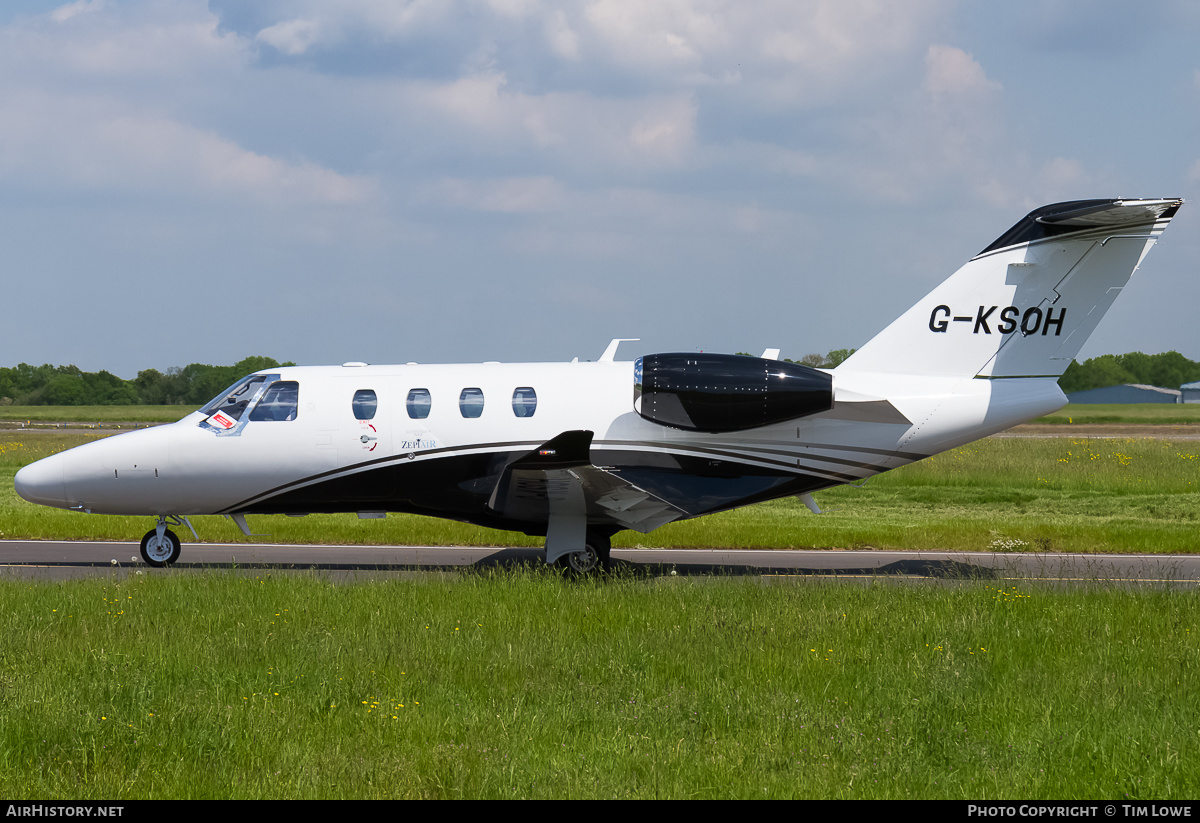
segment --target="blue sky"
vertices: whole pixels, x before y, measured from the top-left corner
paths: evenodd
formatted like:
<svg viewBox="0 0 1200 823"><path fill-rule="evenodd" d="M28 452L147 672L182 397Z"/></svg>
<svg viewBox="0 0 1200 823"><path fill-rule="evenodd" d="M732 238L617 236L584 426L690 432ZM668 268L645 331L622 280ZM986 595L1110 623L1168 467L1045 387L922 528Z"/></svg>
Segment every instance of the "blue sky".
<svg viewBox="0 0 1200 823"><path fill-rule="evenodd" d="M786 358L860 345L1034 207L1059 200L1125 196L1183 196L1189 202L1080 355L1173 349L1200 360L1200 231L1200 4L1103 2L971 3L942 0L583 1L327 0L84 0L66 5L20 0L0 5L0 264L5 310L0 325L0 365L66 363L132 378L140 369L235 361L255 353L303 363L595 359L612 337L641 337L620 355L672 350L751 351L778 346Z"/></svg>

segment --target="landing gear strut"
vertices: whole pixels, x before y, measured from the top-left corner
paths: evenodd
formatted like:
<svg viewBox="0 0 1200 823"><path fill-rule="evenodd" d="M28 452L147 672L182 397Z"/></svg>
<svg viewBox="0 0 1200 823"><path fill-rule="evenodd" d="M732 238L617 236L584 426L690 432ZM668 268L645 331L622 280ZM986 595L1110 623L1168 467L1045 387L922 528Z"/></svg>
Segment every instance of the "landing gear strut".
<svg viewBox="0 0 1200 823"><path fill-rule="evenodd" d="M168 520L164 517L159 517L155 529L150 530L141 540L140 552L145 562L150 566L160 568L175 563L181 554L181 542L174 532L166 528Z"/></svg>

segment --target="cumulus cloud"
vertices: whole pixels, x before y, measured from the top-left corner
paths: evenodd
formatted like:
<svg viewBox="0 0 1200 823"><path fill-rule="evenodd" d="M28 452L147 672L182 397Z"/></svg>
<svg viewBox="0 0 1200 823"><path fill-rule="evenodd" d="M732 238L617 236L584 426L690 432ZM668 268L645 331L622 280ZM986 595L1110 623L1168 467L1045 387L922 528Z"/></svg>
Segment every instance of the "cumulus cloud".
<svg viewBox="0 0 1200 823"><path fill-rule="evenodd" d="M629 99L598 99L584 92L531 95L509 89L506 77L495 72L464 77L446 84L414 84L400 91L402 104L415 105L452 120L478 134L492 151L505 144L511 149L531 147L572 155L578 163L639 167L681 164L694 143L697 106L690 96L651 96Z"/></svg>
<svg viewBox="0 0 1200 823"><path fill-rule="evenodd" d="M260 30L256 36L256 40L269 45L281 52L290 56L301 55L318 41L320 36L320 28L318 22L311 20L287 20Z"/></svg>
<svg viewBox="0 0 1200 823"><path fill-rule="evenodd" d="M482 43L493 49L504 71L521 75L534 91L564 62L571 64L574 80L591 90L616 78L652 92L734 85L750 100L798 103L829 99L886 70L889 59L906 53L919 43L929 23L951 6L949 0L912 0L902 5L878 0L817 0L800 4L787 0L763 0L750 5L734 0L588 0L565 4L543 0L491 0L485 4L456 0L407 2L356 0L307 0L286 3L259 2L252 20L237 31L288 55L310 54L313 50L404 48L407 65L442 74L448 66L467 66ZM226 0L213 0L219 10L233 5Z"/></svg>
<svg viewBox="0 0 1200 823"><path fill-rule="evenodd" d="M987 77L982 67L971 55L958 48L935 43L928 48L925 59L925 88L929 95L937 101L950 97L978 98L1001 89L1001 85Z"/></svg>
<svg viewBox="0 0 1200 823"><path fill-rule="evenodd" d="M54 9L50 14L50 19L57 23L63 23L78 15L102 10L105 5L105 0L77 0L77 1Z"/></svg>
<svg viewBox="0 0 1200 823"><path fill-rule="evenodd" d="M285 161L245 149L229 139L152 112L129 109L112 101L28 93L0 95L0 104L8 114L0 123L0 177L11 186L84 190L101 189L112 192L153 192L183 199L214 196L267 202L344 204L362 202L373 196L374 184L367 179L339 174L311 163Z"/></svg>
<svg viewBox="0 0 1200 823"><path fill-rule="evenodd" d="M532 177L495 180L477 180L461 178L441 180L435 185L429 197L431 201L469 210L503 213L546 213L564 205L565 194L557 181L548 177Z"/></svg>
<svg viewBox="0 0 1200 823"><path fill-rule="evenodd" d="M7 80L0 92L0 175L10 187L22 187L164 193L180 199L223 197L261 202L342 204L363 202L375 196L375 184L364 177L343 174L293 154L286 158L250 148L205 120L204 105L195 105L213 96L202 83L228 81L246 70L249 50L236 35L219 31L218 22L202 3L146 4L80 0L41 17L24 17L3 28L5 47L0 53L0 72ZM230 96L225 98L222 113L229 111Z"/></svg>
<svg viewBox="0 0 1200 823"><path fill-rule="evenodd" d="M544 26L544 33L554 55L562 59L572 61L579 59L581 55L580 46L580 37L571 24L563 10L559 9L547 14Z"/></svg>

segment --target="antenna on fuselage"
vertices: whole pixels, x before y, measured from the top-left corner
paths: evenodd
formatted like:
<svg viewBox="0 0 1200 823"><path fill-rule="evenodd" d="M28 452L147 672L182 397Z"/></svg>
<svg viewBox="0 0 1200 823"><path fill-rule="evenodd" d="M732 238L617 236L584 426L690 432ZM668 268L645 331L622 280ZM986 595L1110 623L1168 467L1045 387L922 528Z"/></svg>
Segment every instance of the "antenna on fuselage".
<svg viewBox="0 0 1200 823"><path fill-rule="evenodd" d="M597 362L613 362L615 357L616 352L621 342L635 342L640 341L640 338L618 338L611 341Z"/></svg>

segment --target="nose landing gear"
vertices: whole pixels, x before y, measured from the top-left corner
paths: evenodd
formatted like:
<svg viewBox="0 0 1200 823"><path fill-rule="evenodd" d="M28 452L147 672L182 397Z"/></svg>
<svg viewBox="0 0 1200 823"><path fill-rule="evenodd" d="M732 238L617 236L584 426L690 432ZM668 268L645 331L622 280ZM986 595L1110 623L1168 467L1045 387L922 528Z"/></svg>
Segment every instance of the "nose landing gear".
<svg viewBox="0 0 1200 823"><path fill-rule="evenodd" d="M161 568L175 563L179 558L181 551L181 542L175 533L166 527L168 523L175 525L185 524L191 529L191 524L184 518L159 516L155 528L145 534L141 541L140 552L144 561L152 567ZM192 529L194 535L196 530Z"/></svg>

